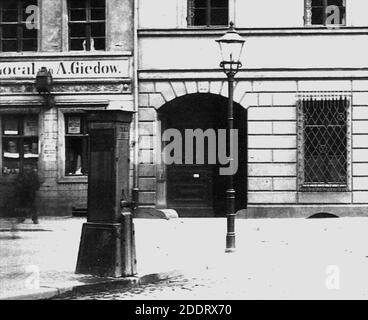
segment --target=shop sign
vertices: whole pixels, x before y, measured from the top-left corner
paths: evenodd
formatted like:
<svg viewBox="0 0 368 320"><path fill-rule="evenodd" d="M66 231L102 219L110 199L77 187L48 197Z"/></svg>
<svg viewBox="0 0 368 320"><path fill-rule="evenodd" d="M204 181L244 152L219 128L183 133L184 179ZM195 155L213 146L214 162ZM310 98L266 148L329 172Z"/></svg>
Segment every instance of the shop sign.
<svg viewBox="0 0 368 320"><path fill-rule="evenodd" d="M50 70L54 79L61 78L70 78L74 79L79 78L129 78L129 59L121 59L119 60L83 60L49 61L0 62L0 79L25 78L34 78L41 67L45 67Z"/></svg>

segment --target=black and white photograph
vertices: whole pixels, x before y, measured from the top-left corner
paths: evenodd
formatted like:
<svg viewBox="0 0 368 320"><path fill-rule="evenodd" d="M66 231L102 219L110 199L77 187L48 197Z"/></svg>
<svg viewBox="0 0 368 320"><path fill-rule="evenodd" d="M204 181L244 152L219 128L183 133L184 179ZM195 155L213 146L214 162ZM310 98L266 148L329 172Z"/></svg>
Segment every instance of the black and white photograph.
<svg viewBox="0 0 368 320"><path fill-rule="evenodd" d="M0 0L0 300L106 300L130 302L125 318L210 317L233 318L235 301L306 300L367 300L368 294L368 1L362 0Z"/></svg>

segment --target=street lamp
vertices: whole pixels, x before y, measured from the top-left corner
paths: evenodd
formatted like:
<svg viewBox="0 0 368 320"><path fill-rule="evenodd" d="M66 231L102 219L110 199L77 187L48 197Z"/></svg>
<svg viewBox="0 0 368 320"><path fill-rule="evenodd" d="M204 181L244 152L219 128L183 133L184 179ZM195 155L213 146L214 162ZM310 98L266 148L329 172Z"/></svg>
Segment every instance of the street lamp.
<svg viewBox="0 0 368 320"><path fill-rule="evenodd" d="M41 94L50 93L52 85L53 85L53 80L51 72L46 67L42 67L37 73L36 78L36 88L40 95Z"/></svg>
<svg viewBox="0 0 368 320"><path fill-rule="evenodd" d="M241 67L240 57L242 52L245 41L234 29L234 25L231 21L230 24L229 29L224 36L215 41L219 44L222 58L220 65L228 79L228 86L229 94L227 116L228 125L227 144L232 149L234 129L233 95L234 87L234 78ZM228 184L226 192L227 229L226 240L226 248L225 252L230 253L235 251L235 218L236 214L235 209L235 198L234 179L233 174L228 174ZM230 163L230 167L234 159L229 159Z"/></svg>
<svg viewBox="0 0 368 320"><path fill-rule="evenodd" d="M37 73L35 83L36 89L40 95L44 97L46 104L49 108L53 107L55 103L53 96L52 97L51 92L53 84L53 80L51 72L46 67L42 67Z"/></svg>

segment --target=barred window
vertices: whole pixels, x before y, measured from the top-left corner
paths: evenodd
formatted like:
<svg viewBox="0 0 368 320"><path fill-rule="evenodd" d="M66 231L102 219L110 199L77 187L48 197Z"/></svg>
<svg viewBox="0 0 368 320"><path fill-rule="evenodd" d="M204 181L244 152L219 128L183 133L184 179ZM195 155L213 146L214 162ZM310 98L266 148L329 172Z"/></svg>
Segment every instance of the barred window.
<svg viewBox="0 0 368 320"><path fill-rule="evenodd" d="M69 0L69 46L70 50L81 50L86 51L101 50L105 50L106 32L106 9L105 0Z"/></svg>
<svg viewBox="0 0 368 320"><path fill-rule="evenodd" d="M34 9L37 5L38 0L0 0L0 52L7 52L37 51L37 29L31 15L34 14Z"/></svg>
<svg viewBox="0 0 368 320"><path fill-rule="evenodd" d="M310 188L315 191L318 188L346 188L348 179L347 174L348 163L347 152L348 149L347 144L347 112L349 103L347 98L337 97L332 99L322 98L307 98L300 102L299 107L299 129L300 127L299 137L301 156L300 160L301 188L306 189Z"/></svg>
<svg viewBox="0 0 368 320"><path fill-rule="evenodd" d="M306 0L305 19L305 25L346 25L346 0Z"/></svg>
<svg viewBox="0 0 368 320"><path fill-rule="evenodd" d="M228 26L229 13L228 0L188 0L188 24L191 26Z"/></svg>

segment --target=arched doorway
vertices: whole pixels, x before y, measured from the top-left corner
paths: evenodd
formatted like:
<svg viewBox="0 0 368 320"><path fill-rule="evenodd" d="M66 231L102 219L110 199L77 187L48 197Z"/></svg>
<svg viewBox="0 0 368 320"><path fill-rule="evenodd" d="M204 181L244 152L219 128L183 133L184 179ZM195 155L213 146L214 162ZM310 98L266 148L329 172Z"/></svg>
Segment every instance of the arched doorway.
<svg viewBox="0 0 368 320"><path fill-rule="evenodd" d="M212 152L209 146L209 138L204 139L204 156L205 162L200 164L196 162L188 163L185 156L187 151L185 137L186 130L200 129L204 132L209 129L217 133L219 129L227 129L227 110L228 100L224 97L212 94L193 94L174 99L161 107L158 112L158 117L161 122L161 133L169 129L180 131L182 138L182 163L166 165L166 199L167 207L178 211L179 216L188 217L216 216L221 217L226 215L226 201L227 175L219 175L219 169L224 166L219 161L218 156L215 163L209 163L208 152ZM236 210L245 209L247 200L247 110L234 102L234 128L238 130L238 143L237 154L238 164L234 179L236 195ZM193 159L196 159L196 146L197 140L193 140ZM219 147L219 135L216 135L217 154ZM162 148L166 148L163 143Z"/></svg>

